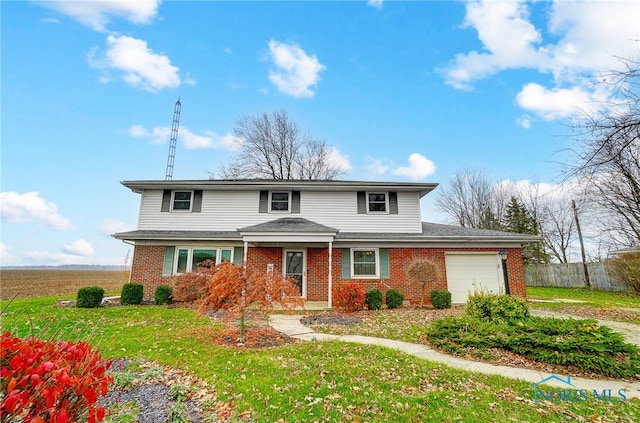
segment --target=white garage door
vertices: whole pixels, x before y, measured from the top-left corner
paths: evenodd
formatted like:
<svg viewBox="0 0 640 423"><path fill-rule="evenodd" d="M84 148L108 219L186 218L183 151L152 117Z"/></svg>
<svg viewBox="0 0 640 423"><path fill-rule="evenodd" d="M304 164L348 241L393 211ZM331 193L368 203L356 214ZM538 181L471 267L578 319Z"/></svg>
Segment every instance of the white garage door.
<svg viewBox="0 0 640 423"><path fill-rule="evenodd" d="M501 293L504 291L502 282L501 269L498 256L495 254L445 254L448 289L452 295L452 303L466 303L469 294L478 291L496 293Z"/></svg>

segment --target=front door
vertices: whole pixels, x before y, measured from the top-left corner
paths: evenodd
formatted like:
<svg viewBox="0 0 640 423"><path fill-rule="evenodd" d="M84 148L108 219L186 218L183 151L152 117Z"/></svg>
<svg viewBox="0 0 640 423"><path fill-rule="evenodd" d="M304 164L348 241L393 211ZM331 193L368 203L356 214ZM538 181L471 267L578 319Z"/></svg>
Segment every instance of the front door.
<svg viewBox="0 0 640 423"><path fill-rule="evenodd" d="M286 277L291 277L298 288L299 288L301 296L305 297L306 293L305 278L305 273L306 267L304 250L284 250L284 273Z"/></svg>

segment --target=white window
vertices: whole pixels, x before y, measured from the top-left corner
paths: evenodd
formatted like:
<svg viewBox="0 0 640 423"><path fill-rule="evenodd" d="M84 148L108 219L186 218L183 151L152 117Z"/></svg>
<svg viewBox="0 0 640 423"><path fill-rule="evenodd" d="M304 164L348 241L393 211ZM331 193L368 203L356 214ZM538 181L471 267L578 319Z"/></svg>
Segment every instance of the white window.
<svg viewBox="0 0 640 423"><path fill-rule="evenodd" d="M210 248L200 247L196 248L186 247L177 247L176 252L174 266L174 273L179 274L191 272L197 272L199 267L205 265L208 259L215 265L219 264L225 261L233 262L233 248Z"/></svg>
<svg viewBox="0 0 640 423"><path fill-rule="evenodd" d="M191 209L193 191L174 191L172 201L172 210L179 211L190 211Z"/></svg>
<svg viewBox="0 0 640 423"><path fill-rule="evenodd" d="M380 273L379 258L379 253L378 249L366 249L351 249L351 274L353 278L379 278Z"/></svg>
<svg viewBox="0 0 640 423"><path fill-rule="evenodd" d="M377 212L386 213L388 210L388 197L386 193L368 193L367 198L368 207L368 211L376 213Z"/></svg>
<svg viewBox="0 0 640 423"><path fill-rule="evenodd" d="M270 192L270 212L290 212L290 192Z"/></svg>

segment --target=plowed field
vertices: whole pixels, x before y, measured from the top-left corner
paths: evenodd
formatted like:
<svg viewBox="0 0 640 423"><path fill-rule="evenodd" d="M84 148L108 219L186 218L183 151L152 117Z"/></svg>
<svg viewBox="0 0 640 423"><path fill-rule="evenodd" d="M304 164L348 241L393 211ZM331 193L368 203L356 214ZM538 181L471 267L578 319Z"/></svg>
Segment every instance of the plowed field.
<svg viewBox="0 0 640 423"><path fill-rule="evenodd" d="M128 272L123 271L77 270L61 270L12 269L0 271L0 298L5 299L31 297L62 295L75 295L80 288L90 286L100 286L107 292L115 290L119 291L128 280Z"/></svg>

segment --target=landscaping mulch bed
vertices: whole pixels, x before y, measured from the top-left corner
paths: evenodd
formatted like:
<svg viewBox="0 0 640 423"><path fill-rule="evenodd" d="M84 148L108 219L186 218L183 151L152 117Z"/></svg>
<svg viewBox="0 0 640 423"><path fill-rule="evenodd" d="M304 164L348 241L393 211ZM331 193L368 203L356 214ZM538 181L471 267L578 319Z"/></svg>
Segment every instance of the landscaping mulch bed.
<svg viewBox="0 0 640 423"><path fill-rule="evenodd" d="M172 412L175 414L177 400L172 396L171 388L178 385L189 389L185 401L179 401L183 405L181 414L182 418L194 423L215 421L220 422L230 421L234 411L232 404L226 403L218 400L216 390L208 384L187 372L152 363L139 360L118 360L111 363L110 372L115 378L119 374L131 374L130 386L112 387L106 396L99 398L99 404L105 407L108 416L114 421L134 421L140 423L155 423L175 420L170 417Z"/></svg>

